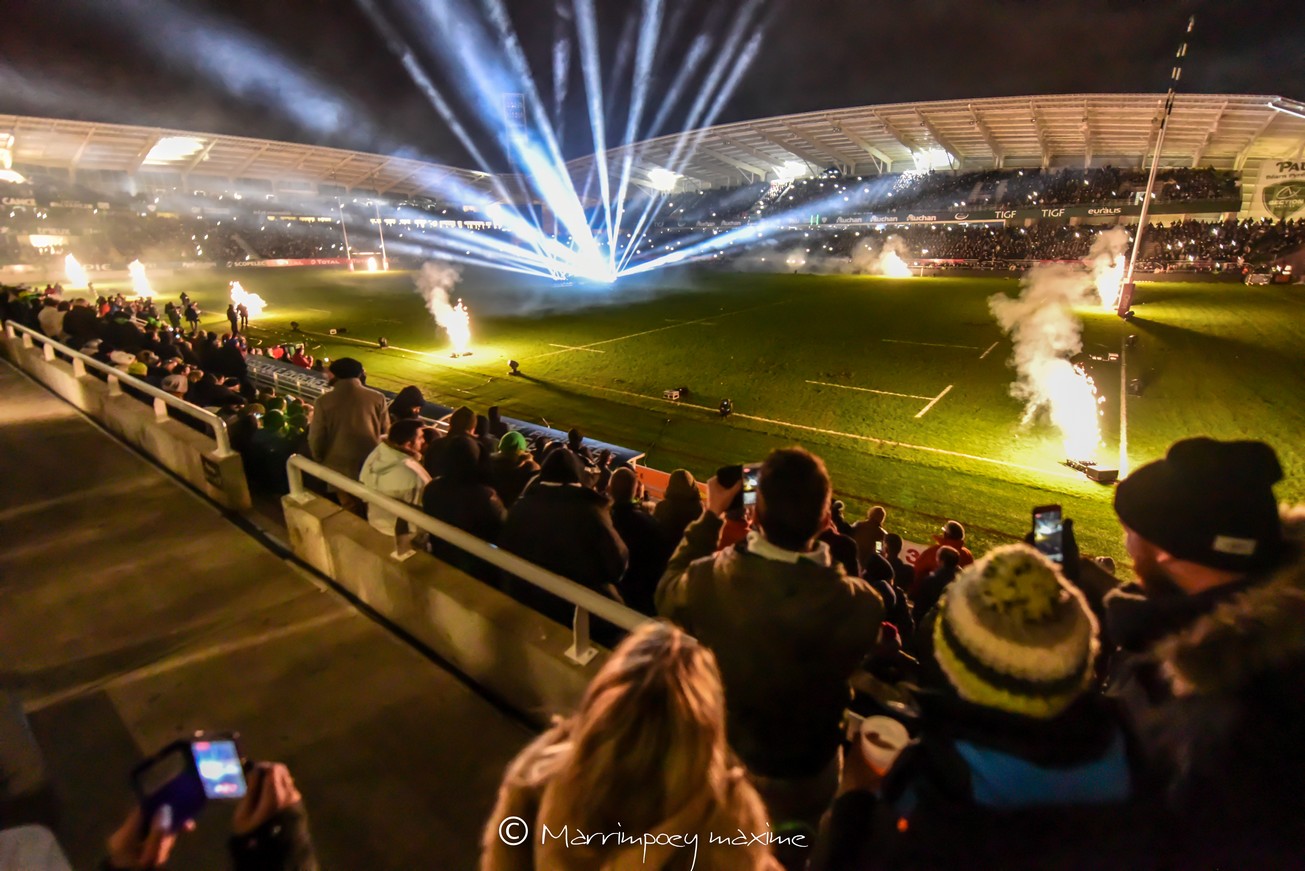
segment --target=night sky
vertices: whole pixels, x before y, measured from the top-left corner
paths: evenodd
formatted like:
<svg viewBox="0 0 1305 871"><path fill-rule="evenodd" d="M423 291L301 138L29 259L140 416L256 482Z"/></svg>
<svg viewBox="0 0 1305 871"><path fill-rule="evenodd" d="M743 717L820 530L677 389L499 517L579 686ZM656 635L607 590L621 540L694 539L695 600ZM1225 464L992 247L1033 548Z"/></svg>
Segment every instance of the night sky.
<svg viewBox="0 0 1305 871"><path fill-rule="evenodd" d="M414 8L480 8L483 0L6 0L0 7L0 111L218 132L408 155L468 166L473 162L397 58L363 6L372 4L463 118L473 118L465 68L441 60L460 33L423 26ZM1162 91L1188 14L1198 21L1180 88L1187 91L1276 94L1305 101L1305 17L1298 4L1233 0L1177 3L1070 0L884 0L758 0L747 34L762 32L761 47L716 121L723 122L820 109L888 102L1049 93ZM654 110L685 60L694 34L711 36L711 57L748 0L667 0L649 94ZM552 47L559 35L576 43L570 0L505 0L546 105L553 104ZM627 28L641 6L639 0L596 0L605 85ZM562 116L563 148L568 159L594 150L585 119L580 69L572 62ZM629 65L610 100L612 138L622 132ZM493 132L472 123L470 137L496 163ZM684 123L682 104L660 132L673 132Z"/></svg>

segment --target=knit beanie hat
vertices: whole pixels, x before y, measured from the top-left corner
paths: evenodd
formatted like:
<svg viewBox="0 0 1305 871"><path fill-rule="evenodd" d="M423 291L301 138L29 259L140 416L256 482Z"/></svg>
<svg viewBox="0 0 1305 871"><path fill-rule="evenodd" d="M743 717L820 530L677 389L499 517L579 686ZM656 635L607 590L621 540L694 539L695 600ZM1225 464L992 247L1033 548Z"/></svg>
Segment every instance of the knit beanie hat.
<svg viewBox="0 0 1305 871"><path fill-rule="evenodd" d="M525 438L519 431L509 431L500 440L498 446L498 451L505 453L511 452L520 453L524 453L529 449Z"/></svg>
<svg viewBox="0 0 1305 871"><path fill-rule="evenodd" d="M1226 571L1252 571L1274 566L1284 549L1283 528L1272 486L1283 478L1283 471L1273 448L1260 441L1222 442L1203 437L1173 443L1164 459L1140 467L1117 485L1114 506L1121 522L1145 539L1179 559Z"/></svg>
<svg viewBox="0 0 1305 871"><path fill-rule="evenodd" d="M1052 718L1063 712L1092 684L1094 658L1098 648L1096 622L1081 594L1063 581L1056 566L1030 546L1018 544L996 548L964 570L948 588L941 602L933 631L934 657L943 674L962 699L981 706L1028 717Z"/></svg>

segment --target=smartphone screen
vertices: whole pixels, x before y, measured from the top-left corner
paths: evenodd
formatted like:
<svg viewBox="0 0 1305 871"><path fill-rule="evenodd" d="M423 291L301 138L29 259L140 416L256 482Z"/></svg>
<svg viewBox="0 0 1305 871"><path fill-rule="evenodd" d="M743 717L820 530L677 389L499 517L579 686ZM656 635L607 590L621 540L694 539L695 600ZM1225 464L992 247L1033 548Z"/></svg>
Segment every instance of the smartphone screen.
<svg viewBox="0 0 1305 871"><path fill-rule="evenodd" d="M247 789L238 748L233 740L199 740L192 742L191 747L196 767L206 796L211 799L237 799L244 796Z"/></svg>
<svg viewBox="0 0 1305 871"><path fill-rule="evenodd" d="M744 506L750 506L755 505L756 501L758 486L760 469L756 466L746 466L743 470L742 480L743 482L742 494Z"/></svg>
<svg viewBox="0 0 1305 871"><path fill-rule="evenodd" d="M1063 562L1063 527L1062 510L1060 505L1039 506L1033 510L1033 537L1035 547L1050 559L1057 562Z"/></svg>

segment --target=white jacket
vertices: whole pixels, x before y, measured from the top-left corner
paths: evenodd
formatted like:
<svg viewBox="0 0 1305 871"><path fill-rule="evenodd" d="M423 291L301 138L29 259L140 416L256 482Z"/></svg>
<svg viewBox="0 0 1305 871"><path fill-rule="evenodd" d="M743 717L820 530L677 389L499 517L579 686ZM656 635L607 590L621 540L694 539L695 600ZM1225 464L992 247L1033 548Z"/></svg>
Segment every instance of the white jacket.
<svg viewBox="0 0 1305 871"><path fill-rule="evenodd" d="M424 487L432 480L417 458L382 441L365 459L359 478L361 483L372 489L403 502L417 506L421 506ZM396 516L373 504L368 505L368 520L373 527L389 536L395 533Z"/></svg>

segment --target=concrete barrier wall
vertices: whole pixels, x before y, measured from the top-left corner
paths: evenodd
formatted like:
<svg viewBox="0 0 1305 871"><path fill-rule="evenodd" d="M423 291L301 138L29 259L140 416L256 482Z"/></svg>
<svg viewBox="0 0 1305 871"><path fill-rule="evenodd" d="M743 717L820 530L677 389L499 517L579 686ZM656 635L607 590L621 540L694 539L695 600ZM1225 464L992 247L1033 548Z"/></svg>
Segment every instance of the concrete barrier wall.
<svg viewBox="0 0 1305 871"><path fill-rule="evenodd" d="M282 502L293 552L395 625L417 639L486 691L542 727L552 715L568 713L576 707L587 685L611 654L602 649L587 665L579 666L564 656L572 641L571 631L526 607L494 588L421 551L401 562L392 557L393 539L374 530L367 522L322 497L312 496L303 504L288 496Z"/></svg>
<svg viewBox="0 0 1305 871"><path fill-rule="evenodd" d="M229 509L242 512L250 509L250 495L240 455L218 456L213 438L170 418L156 416L153 404L128 395L110 396L108 384L91 375L76 375L71 361L46 359L40 347L24 347L21 338L1 339L7 359L65 400L150 457L217 503Z"/></svg>

